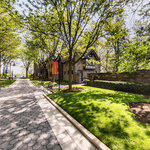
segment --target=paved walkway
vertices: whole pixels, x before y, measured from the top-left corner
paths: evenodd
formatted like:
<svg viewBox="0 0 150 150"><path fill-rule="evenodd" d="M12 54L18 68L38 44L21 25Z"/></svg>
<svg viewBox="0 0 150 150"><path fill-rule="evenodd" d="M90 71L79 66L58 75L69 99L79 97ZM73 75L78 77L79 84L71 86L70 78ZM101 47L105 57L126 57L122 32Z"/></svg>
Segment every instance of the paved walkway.
<svg viewBox="0 0 150 150"><path fill-rule="evenodd" d="M28 80L23 79L21 80L17 80L11 87L1 89L0 94L0 150L32 150L62 150L60 149L67 150L86 150L86 149L90 150L94 150L95 148L88 140L84 138L78 130L65 118L60 114L56 108L45 99L42 92L37 88Z"/></svg>
<svg viewBox="0 0 150 150"><path fill-rule="evenodd" d="M15 86L6 89L2 89L0 92L0 149L5 150L19 149L23 150L38 149L43 150L50 149L57 150L61 150L61 148L51 128L35 98L34 93L37 89L33 87L29 87L29 83L25 80L18 80Z"/></svg>

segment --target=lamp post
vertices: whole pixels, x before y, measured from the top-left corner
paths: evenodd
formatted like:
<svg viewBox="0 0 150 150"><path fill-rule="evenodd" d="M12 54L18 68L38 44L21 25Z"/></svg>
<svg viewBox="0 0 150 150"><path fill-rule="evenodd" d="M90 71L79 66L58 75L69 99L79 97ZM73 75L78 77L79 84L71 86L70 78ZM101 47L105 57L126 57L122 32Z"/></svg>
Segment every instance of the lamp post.
<svg viewBox="0 0 150 150"><path fill-rule="evenodd" d="M59 92L60 90L60 86L61 74L61 59L59 54L58 59L58 67L59 79Z"/></svg>
<svg viewBox="0 0 150 150"><path fill-rule="evenodd" d="M12 65L13 61L11 61L10 64L10 75L12 78L13 80L13 76Z"/></svg>

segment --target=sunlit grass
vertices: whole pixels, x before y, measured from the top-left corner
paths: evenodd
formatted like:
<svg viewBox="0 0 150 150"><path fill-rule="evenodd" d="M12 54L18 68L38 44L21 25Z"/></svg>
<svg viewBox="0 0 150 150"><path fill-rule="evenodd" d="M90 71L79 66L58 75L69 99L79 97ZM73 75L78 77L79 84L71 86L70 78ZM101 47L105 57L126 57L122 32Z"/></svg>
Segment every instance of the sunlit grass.
<svg viewBox="0 0 150 150"><path fill-rule="evenodd" d="M48 84L53 82L50 80L42 80L38 79L36 80L32 80L32 82L36 85L42 85L42 84L46 87L50 86ZM66 85L68 84L64 82L62 81L61 80L60 85ZM58 84L54 84L51 86L59 86L59 82L55 82Z"/></svg>
<svg viewBox="0 0 150 150"><path fill-rule="evenodd" d="M62 93L58 92L47 95L52 99L65 110L74 118L78 121L89 130L102 141L108 146L112 149L116 150L128 150L126 149L135 150L146 150L150 149L150 124L143 124L133 118L134 114L130 112L129 107L129 102L150 102L150 100L144 98L142 95L132 94L110 90L91 87L82 86L85 90L81 92L77 93Z"/></svg>
<svg viewBox="0 0 150 150"><path fill-rule="evenodd" d="M10 85L17 80L2 79L0 79L0 87L6 87Z"/></svg>

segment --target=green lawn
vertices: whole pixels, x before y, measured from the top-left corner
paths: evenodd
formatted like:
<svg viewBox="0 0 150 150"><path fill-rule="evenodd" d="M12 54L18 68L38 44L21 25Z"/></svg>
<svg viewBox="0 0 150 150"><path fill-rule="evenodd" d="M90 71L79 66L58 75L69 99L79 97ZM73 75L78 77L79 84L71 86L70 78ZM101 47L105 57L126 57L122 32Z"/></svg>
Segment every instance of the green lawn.
<svg viewBox="0 0 150 150"><path fill-rule="evenodd" d="M133 150L150 150L150 125L141 123L133 118L134 114L129 111L129 102L150 102L150 100L146 99L141 95L134 94L104 89L84 86L83 85L84 91L77 93L62 93L58 92L47 95L52 99L60 106L66 111L74 118L84 126L96 136L109 147L114 150L128 150L126 149Z"/></svg>
<svg viewBox="0 0 150 150"><path fill-rule="evenodd" d="M30 80L36 85L41 85L43 81L45 87L48 87L48 84L46 83L52 83L52 81L50 80L45 80L38 79L34 80ZM60 85L67 85L67 83L66 83L62 81L61 80ZM58 83L51 86L59 86L58 82L55 83Z"/></svg>
<svg viewBox="0 0 150 150"><path fill-rule="evenodd" d="M17 80L2 79L0 79L0 87L5 87L10 85Z"/></svg>

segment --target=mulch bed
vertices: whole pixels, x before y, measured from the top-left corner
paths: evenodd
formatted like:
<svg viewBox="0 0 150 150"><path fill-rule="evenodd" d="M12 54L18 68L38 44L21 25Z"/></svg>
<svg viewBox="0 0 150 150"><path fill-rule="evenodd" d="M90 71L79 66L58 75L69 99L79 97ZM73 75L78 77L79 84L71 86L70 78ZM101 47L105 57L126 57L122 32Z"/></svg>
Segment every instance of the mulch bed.
<svg viewBox="0 0 150 150"><path fill-rule="evenodd" d="M130 105L130 110L136 115L136 119L144 123L149 123L150 125L150 103L142 102L132 102L134 103L130 103L129 107Z"/></svg>
<svg viewBox="0 0 150 150"><path fill-rule="evenodd" d="M83 88L72 88L72 90L66 89L61 90L61 92L80 92L84 90Z"/></svg>

